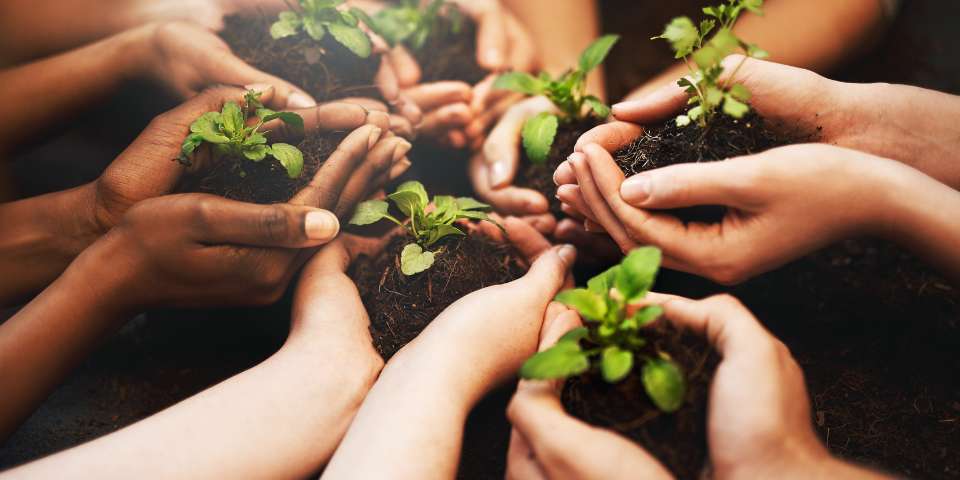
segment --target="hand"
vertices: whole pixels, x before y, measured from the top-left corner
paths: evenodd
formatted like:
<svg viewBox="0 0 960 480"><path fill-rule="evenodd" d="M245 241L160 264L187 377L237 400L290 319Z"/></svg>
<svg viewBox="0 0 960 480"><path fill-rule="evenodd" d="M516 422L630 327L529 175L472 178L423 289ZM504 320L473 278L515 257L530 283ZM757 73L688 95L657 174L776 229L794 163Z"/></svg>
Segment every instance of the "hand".
<svg viewBox="0 0 960 480"><path fill-rule="evenodd" d="M516 187L512 184L520 164L521 131L525 122L530 118L542 112L554 111L553 105L544 97L534 97L513 105L495 127L486 141L483 150L472 158L470 164L470 175L474 188L481 199L491 204L496 210L516 215L549 215L549 204L546 198L535 190Z"/></svg>
<svg viewBox="0 0 960 480"><path fill-rule="evenodd" d="M733 284L774 268L849 235L879 232L898 223L888 201L900 185L925 185L930 179L900 163L845 149L817 144L787 146L753 156L699 164L680 164L642 173L626 180L608 152L598 144L588 144L568 161L576 176L578 185L568 185L561 196L565 201L586 206L589 224L601 226L625 252L639 245L652 244L663 248L665 267L701 275L723 284ZM695 205L724 205L728 210L719 224L683 223L674 216L656 211Z"/></svg>
<svg viewBox="0 0 960 480"><path fill-rule="evenodd" d="M506 478L513 480L546 479L623 479L634 478L669 479L673 477L657 460L635 443L610 431L592 426L565 413L560 397L562 382L529 381L522 380L508 408L507 415L513 426L508 454ZM551 303L547 309L540 337L539 351L543 351L553 345L565 333L581 325L580 319L576 312L558 303Z"/></svg>

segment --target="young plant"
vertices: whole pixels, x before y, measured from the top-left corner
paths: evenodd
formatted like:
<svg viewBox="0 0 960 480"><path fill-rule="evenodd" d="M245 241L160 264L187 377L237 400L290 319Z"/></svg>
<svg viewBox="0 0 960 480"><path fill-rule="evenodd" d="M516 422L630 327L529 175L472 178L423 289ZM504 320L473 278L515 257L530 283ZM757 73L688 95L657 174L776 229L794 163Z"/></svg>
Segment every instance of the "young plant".
<svg viewBox="0 0 960 480"><path fill-rule="evenodd" d="M682 405L686 389L685 380L680 368L665 352L658 351L650 352L643 328L661 316L663 310L657 306L643 307L628 316L628 306L637 303L650 291L660 265L661 251L653 247L644 247L632 251L620 264L589 280L587 288L562 291L554 299L577 310L586 324L565 334L554 346L533 356L524 363L520 372L521 378L543 380L562 379L581 374L595 367L607 382L616 383L627 377L636 364L640 363L642 384L653 403L663 412L674 412Z"/></svg>
<svg viewBox="0 0 960 480"><path fill-rule="evenodd" d="M372 51L372 45L368 36L359 26L359 14L364 16L362 11L354 7L347 11L337 9L345 0L298 0L299 11L291 6L291 10L281 12L276 22L271 25L270 32L272 38L278 39L296 35L301 30L316 41L321 41L328 32L334 39L359 57L366 58L370 56Z"/></svg>
<svg viewBox="0 0 960 480"><path fill-rule="evenodd" d="M423 8L419 8L417 0L404 0L398 5L386 8L375 14L372 18L362 12L358 12L358 16L376 33L392 46L402 44L414 50L421 50L431 35L440 31L442 25L441 20L445 17L450 23L450 31L454 34L459 34L462 27L462 14L456 6L448 3L444 0L433 0Z"/></svg>
<svg viewBox="0 0 960 480"><path fill-rule="evenodd" d="M466 219L491 221L485 212L491 207L472 198L435 195L433 198L434 210L427 212L429 201L427 192L420 182L410 181L402 184L388 198L408 219L402 222L390 214L388 202L379 200L365 201L358 206L349 224L358 225L369 225L385 219L403 227L415 241L404 247L401 253L401 272L408 276L414 275L430 268L442 250L432 251L428 249L443 238L453 235L464 236L464 232L454 225L457 220Z"/></svg>
<svg viewBox="0 0 960 480"><path fill-rule="evenodd" d="M260 93L252 91L246 93L242 107L234 102L226 102L220 112L207 112L193 122L190 127L191 132L183 142L178 160L185 165L191 165L190 157L196 149L205 142L210 144L214 155L219 157L245 158L254 162L260 162L269 155L276 159L285 168L289 178L298 178L303 172L303 156L301 151L294 146L284 143L267 144L267 138L260 129L264 123L277 119L301 131L304 127L303 118L293 112L275 112L264 107L259 99ZM253 126L247 126L246 121L250 115L254 111L258 121Z"/></svg>
<svg viewBox="0 0 960 480"><path fill-rule="evenodd" d="M548 157L560 123L570 123L583 120L592 114L601 120L610 114L610 108L595 96L586 94L586 81L588 74L602 63L611 49L620 38L616 35L606 35L595 41L581 54L577 68L568 71L554 79L544 71L537 77L521 72L511 72L501 75L494 84L495 88L505 89L533 96L542 95L549 99L561 114L542 113L530 119L526 122L522 131L522 137L525 150L529 159L536 164L543 164ZM590 109L584 109L585 103Z"/></svg>
<svg viewBox="0 0 960 480"><path fill-rule="evenodd" d="M719 110L734 118L742 118L749 110L750 91L743 85L735 82L736 75L742 65L743 60L724 81L719 80L724 72L723 61L728 55L740 51L747 57L762 59L768 57L768 53L757 46L743 41L733 33L732 28L744 9L762 16L763 0L727 0L727 3L702 9L708 18L701 21L698 28L689 17L677 17L667 25L662 35L652 38L668 40L678 59L683 59L690 70L690 78L683 78L677 82L690 96L689 105L693 106L686 113L676 118L677 126L684 127L695 121L702 128L706 128ZM714 35L707 41L708 36L715 31Z"/></svg>

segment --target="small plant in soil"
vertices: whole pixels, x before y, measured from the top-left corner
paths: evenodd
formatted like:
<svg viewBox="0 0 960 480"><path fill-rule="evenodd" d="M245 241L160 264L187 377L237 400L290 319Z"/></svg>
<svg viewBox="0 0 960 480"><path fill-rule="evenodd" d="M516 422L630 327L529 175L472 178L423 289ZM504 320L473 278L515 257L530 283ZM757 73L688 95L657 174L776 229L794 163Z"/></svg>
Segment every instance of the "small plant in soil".
<svg viewBox="0 0 960 480"><path fill-rule="evenodd" d="M554 79L544 71L537 77L521 72L512 72L501 75L494 84L495 88L506 89L533 96L542 95L549 99L558 110L558 114L544 112L528 120L523 127L522 134L526 167L517 180L517 185L528 186L542 192L551 202L551 207L555 214L560 215L559 204L554 198L553 172L565 159L566 154L572 151L577 139L581 135L601 122L609 115L610 109L600 98L586 93L586 77L602 63L620 37L613 35L606 35L593 42L581 55L577 66Z"/></svg>
<svg viewBox="0 0 960 480"><path fill-rule="evenodd" d="M564 379L593 370L599 372L605 381L612 383L621 382L639 364L643 385L651 401L664 412L675 412L682 404L686 387L681 369L666 352L654 348L651 355L643 329L662 315L660 306L646 306L628 315L628 305L639 302L650 291L660 264L661 251L653 247L644 247L633 251L618 265L591 279L586 289L574 289L561 292L555 300L577 310L587 325L568 332L552 347L536 354L525 362L520 373L523 378L543 380Z"/></svg>
<svg viewBox="0 0 960 480"><path fill-rule="evenodd" d="M369 27L392 46L403 45L409 49L422 68L422 82L431 82L447 80L460 80L474 85L489 74L476 63L476 24L462 14L457 6L444 0L432 0L421 7L417 0L404 0L395 6L387 7L370 17L358 11L358 14Z"/></svg>
<svg viewBox="0 0 960 480"><path fill-rule="evenodd" d="M416 181L409 181L402 184L388 197L408 219L402 222L389 213L389 203L381 200L372 200L361 203L350 221L351 224L360 226L372 224L384 219L388 220L404 228L413 241L403 247L400 258L401 269L402 273L409 276L423 272L433 265L437 255L442 254L442 249L431 251L432 247L445 237L466 235L464 231L453 224L464 219L491 221L486 212L491 207L468 197L455 198L451 196L437 195L433 198L434 209L428 212L429 197L423 185Z"/></svg>
<svg viewBox="0 0 960 480"><path fill-rule="evenodd" d="M280 39L297 35L301 31L318 42L322 41L328 33L339 43L361 58L366 58L370 56L372 51L372 45L368 36L359 27L358 13L362 15L361 11L355 8L347 12L337 9L345 0L299 0L299 9L294 8L280 13L276 22L271 25L270 34L275 39Z"/></svg>
<svg viewBox="0 0 960 480"><path fill-rule="evenodd" d="M659 306L634 307L650 292L659 268L662 253L652 246L633 250L620 264L589 280L587 288L563 291L554 299L579 311L586 325L566 333L553 347L532 356L520 369L521 378L543 380L566 379L561 396L565 409L572 414L593 424L612 429L634 440L650 451L680 478L697 478L706 458L706 412L707 394L716 358L710 347L703 339L685 333L658 319L663 314Z"/></svg>
<svg viewBox="0 0 960 480"><path fill-rule="evenodd" d="M369 225L384 219L402 226L403 234L392 238L382 253L374 257L359 257L349 273L357 285L366 308L370 315L370 329L374 344L380 354L387 360L412 340L449 305L468 294L485 287L509 282L522 276L526 269L522 259L510 245L493 241L480 234L470 233L453 224L458 220L490 221L485 212L489 207L472 199L437 195L433 197L434 209L427 211L428 195L419 182L406 182L388 198L407 218L403 222L389 212L390 205L383 201L369 201L359 205L351 223L357 225Z"/></svg>

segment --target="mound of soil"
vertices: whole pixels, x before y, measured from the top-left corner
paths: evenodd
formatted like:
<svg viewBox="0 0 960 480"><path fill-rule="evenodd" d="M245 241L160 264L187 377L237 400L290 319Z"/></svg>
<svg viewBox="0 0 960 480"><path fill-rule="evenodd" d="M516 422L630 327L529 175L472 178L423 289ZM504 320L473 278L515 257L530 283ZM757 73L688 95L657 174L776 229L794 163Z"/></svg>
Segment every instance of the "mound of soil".
<svg viewBox="0 0 960 480"><path fill-rule="evenodd" d="M739 156L753 154L811 138L810 134L797 132L783 133L781 126L769 126L762 117L752 111L739 120L726 115L717 115L706 130L694 125L679 128L673 118L660 125L645 131L641 137L615 153L615 160L627 177L649 170L680 163L717 161ZM716 222L723 218L724 208L720 206L699 206L669 211L684 221Z"/></svg>
<svg viewBox="0 0 960 480"><path fill-rule="evenodd" d="M573 151L579 137L591 129L599 125L601 121L592 116L581 121L560 124L550 152L545 163L539 164L531 162L524 149L521 149L521 165L514 183L518 186L532 189L541 193L548 200L551 213L558 218L566 217L560 209L561 203L556 197L556 185L553 180L554 173Z"/></svg>
<svg viewBox="0 0 960 480"><path fill-rule="evenodd" d="M413 52L414 56L422 70L422 83L453 80L466 82L471 85L477 84L490 73L477 64L476 31L478 26L471 20L464 18L461 23L461 28L457 33L453 32L452 25L448 19L441 18L437 30L429 36L422 48Z"/></svg>
<svg viewBox="0 0 960 480"><path fill-rule="evenodd" d="M304 157L304 166L301 175L294 179L289 178L285 169L277 160L269 156L262 161L254 162L244 158L223 158L201 174L187 177L179 190L184 192L209 193L240 201L263 204L287 202L310 182L326 160L336 149L346 134L342 132L324 132L308 135L297 145Z"/></svg>
<svg viewBox="0 0 960 480"><path fill-rule="evenodd" d="M607 383L595 371L570 379L565 383L562 395L563 406L573 415L597 426L613 429L637 442L657 458L680 479L697 479L706 464L708 456L706 437L707 398L711 379L719 358L703 339L676 329L666 322L659 322L648 335L650 355L656 355L657 350L667 352L680 366L686 377L688 389L684 403L678 411L668 414L661 411L651 402L644 389L639 369L635 368L627 378L616 384Z"/></svg>
<svg viewBox="0 0 960 480"><path fill-rule="evenodd" d="M425 329L446 307L468 294L485 287L509 282L522 276L526 270L519 256L510 245L494 242L480 235L472 234L464 237L447 237L436 245L435 250L441 250L431 268L419 274L407 276L400 271L400 251L411 241L407 236L399 235L392 239L382 254L375 258L361 257L355 262L350 274L357 285L366 308L370 315L370 329L375 347L384 359L388 359Z"/></svg>
<svg viewBox="0 0 960 480"><path fill-rule="evenodd" d="M348 97L383 99L373 82L380 63L380 57L375 55L365 58L358 57L328 34L319 43L301 31L297 35L280 39L273 39L269 34L270 27L276 18L263 15L249 17L233 15L225 18L225 28L220 34L237 56L252 66L286 80L302 88L319 102L323 102Z"/></svg>

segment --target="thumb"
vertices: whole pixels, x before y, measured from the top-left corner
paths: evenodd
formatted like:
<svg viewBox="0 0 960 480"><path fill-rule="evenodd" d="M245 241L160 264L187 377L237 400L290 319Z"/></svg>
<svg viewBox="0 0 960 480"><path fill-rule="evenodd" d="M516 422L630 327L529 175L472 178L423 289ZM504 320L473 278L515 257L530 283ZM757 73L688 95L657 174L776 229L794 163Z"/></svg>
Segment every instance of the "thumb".
<svg viewBox="0 0 960 480"><path fill-rule="evenodd" d="M304 109L313 107L317 105L316 100L300 88L285 80L256 69L231 53L220 57L220 64L215 70L219 75L218 81L229 84L248 85L256 85L261 86L268 85L273 87L274 93L271 103L278 108L291 109Z"/></svg>
<svg viewBox="0 0 960 480"><path fill-rule="evenodd" d="M193 210L190 214L194 220L192 227L194 240L206 244L227 244L251 246L285 248L304 248L322 245L334 239L339 232L339 221L333 213L322 209L286 204L261 205L234 201L210 195L197 195L197 201L192 202Z"/></svg>
<svg viewBox="0 0 960 480"><path fill-rule="evenodd" d="M747 186L744 177L753 173L751 168L747 162L728 160L716 162L678 164L641 173L623 181L620 187L620 195L624 201L633 206L645 209L665 209L704 205L724 205L734 207L741 207L748 203L756 195Z"/></svg>
<svg viewBox="0 0 960 480"><path fill-rule="evenodd" d="M612 106L613 116L620 121L642 124L648 124L664 120L673 115L677 114L686 104L689 97L683 88L675 83L671 82L635 100L623 101Z"/></svg>
<svg viewBox="0 0 960 480"><path fill-rule="evenodd" d="M576 258L576 249L571 245L561 245L547 251L534 261L529 270L518 282L524 284L523 288L532 295L543 298L547 301L552 298L562 286L566 277Z"/></svg>
<svg viewBox="0 0 960 480"><path fill-rule="evenodd" d="M521 145L521 132L527 117L525 110L519 104L510 109L493 128L483 146L483 155L487 170L487 174L490 188L499 188L512 183L519 164L519 153Z"/></svg>

